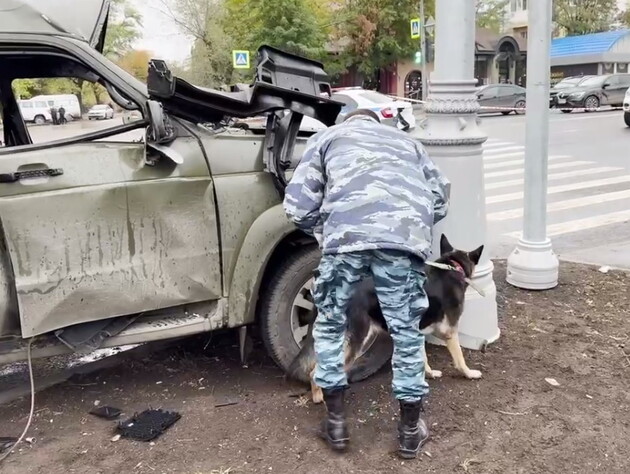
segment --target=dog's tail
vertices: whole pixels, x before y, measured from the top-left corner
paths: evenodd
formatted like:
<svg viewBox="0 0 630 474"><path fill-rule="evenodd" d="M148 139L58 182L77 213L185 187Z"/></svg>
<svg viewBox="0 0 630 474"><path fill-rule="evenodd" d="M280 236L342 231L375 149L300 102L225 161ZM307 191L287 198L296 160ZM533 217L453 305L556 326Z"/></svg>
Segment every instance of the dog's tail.
<svg viewBox="0 0 630 474"><path fill-rule="evenodd" d="M287 378L297 380L306 383L310 382L310 373L314 368L316 363L314 347L314 341L312 336L308 336L299 352L287 370Z"/></svg>

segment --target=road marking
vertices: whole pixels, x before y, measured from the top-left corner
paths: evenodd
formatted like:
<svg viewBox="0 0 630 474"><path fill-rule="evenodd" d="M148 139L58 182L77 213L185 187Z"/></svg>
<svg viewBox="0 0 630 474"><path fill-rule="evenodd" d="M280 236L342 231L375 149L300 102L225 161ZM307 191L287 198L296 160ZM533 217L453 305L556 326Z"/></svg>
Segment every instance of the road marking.
<svg viewBox="0 0 630 474"><path fill-rule="evenodd" d="M507 153L495 155L492 155L488 156L484 154L484 162L490 161L494 161L503 159L508 158L522 157L524 156L524 152L522 151L518 151L520 152Z"/></svg>
<svg viewBox="0 0 630 474"><path fill-rule="evenodd" d="M484 145L483 143L483 148L484 150L489 148L491 149L495 148L499 148L503 146L511 146L516 145L512 142L509 142L497 140L498 141L492 141L488 140Z"/></svg>
<svg viewBox="0 0 630 474"><path fill-rule="evenodd" d="M518 151L516 150L524 151L524 147L522 146L503 146L503 147L492 149L486 150L485 148L483 152L485 156L486 155L493 155L499 153L510 151Z"/></svg>
<svg viewBox="0 0 630 474"><path fill-rule="evenodd" d="M507 161L499 163L484 164L484 169L487 170L493 169L504 168L524 163L524 157L520 159ZM548 157L548 161L553 161L561 159L573 158L571 156L565 155L557 155Z"/></svg>
<svg viewBox="0 0 630 474"><path fill-rule="evenodd" d="M552 237L565 234L582 231L630 221L630 210L621 211L585 218L549 225L547 227L547 236ZM520 238L522 233L521 231L504 234L516 238Z"/></svg>
<svg viewBox="0 0 630 474"><path fill-rule="evenodd" d="M592 168L559 173L548 173L548 180L550 181L581 176L587 176L614 171L622 170L624 168L614 167L601 167L597 168ZM485 185L485 189L487 190L524 184L524 179L515 179L513 180L502 181Z"/></svg>
<svg viewBox="0 0 630 474"><path fill-rule="evenodd" d="M547 207L547 212L553 212L572 209L611 202L630 198L630 189L615 192L600 194L550 203ZM523 208L490 213L487 216L488 221L503 221L523 217Z"/></svg>
<svg viewBox="0 0 630 474"><path fill-rule="evenodd" d="M630 175L624 175L604 179L581 182L566 185L562 185L548 188L548 194L555 194L570 191L594 188L607 185L617 184L630 182ZM488 197L485 203L490 204L506 202L523 198L523 191L513 193L505 194Z"/></svg>
<svg viewBox="0 0 630 474"><path fill-rule="evenodd" d="M552 164L548 165L548 169L558 169L573 168L581 166L590 165L594 164L594 162L588 161L574 161L570 162ZM520 175L524 174L524 168L519 168L511 170L504 171L500 171L485 173L485 177L486 179L490 178L501 177L516 175Z"/></svg>

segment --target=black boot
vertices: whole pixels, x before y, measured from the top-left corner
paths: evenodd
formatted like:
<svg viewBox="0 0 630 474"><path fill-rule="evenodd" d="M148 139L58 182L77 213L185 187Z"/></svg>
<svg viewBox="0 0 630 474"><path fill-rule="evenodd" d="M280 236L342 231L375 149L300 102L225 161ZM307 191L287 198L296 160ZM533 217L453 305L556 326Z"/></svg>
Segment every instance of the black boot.
<svg viewBox="0 0 630 474"><path fill-rule="evenodd" d="M342 451L346 449L349 440L349 436L345 418L344 405L344 397L345 387L341 388L336 388L327 390L323 389L324 400L327 411L327 417L322 423L320 434L321 437L326 440L329 445L333 450Z"/></svg>
<svg viewBox="0 0 630 474"><path fill-rule="evenodd" d="M424 410L422 406L422 398L419 401L411 402L400 400L400 409L401 419L398 427L399 441L399 453L402 458L407 459L412 459L416 457L420 447L429 439L429 433L425 421L420 416L420 412Z"/></svg>

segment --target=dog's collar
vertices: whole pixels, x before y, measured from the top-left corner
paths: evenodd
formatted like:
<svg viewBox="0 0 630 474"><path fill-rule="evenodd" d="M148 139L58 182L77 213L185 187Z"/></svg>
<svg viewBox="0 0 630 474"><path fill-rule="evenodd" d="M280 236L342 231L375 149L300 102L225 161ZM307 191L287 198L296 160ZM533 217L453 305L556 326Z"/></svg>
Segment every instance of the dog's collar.
<svg viewBox="0 0 630 474"><path fill-rule="evenodd" d="M453 259L449 260L453 265L430 261L429 260L425 261L426 265L430 266L444 270L454 271L461 274L463 278L463 280L483 297L486 296L484 291L475 284L471 279L467 277L463 268L458 262Z"/></svg>

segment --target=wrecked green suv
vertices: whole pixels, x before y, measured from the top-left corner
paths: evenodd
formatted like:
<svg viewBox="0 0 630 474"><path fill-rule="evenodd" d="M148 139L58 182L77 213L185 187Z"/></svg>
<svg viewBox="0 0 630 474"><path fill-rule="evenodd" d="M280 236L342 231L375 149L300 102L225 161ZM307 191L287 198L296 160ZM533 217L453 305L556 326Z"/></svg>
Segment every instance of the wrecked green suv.
<svg viewBox="0 0 630 474"><path fill-rule="evenodd" d="M314 240L294 228L281 207L286 171L296 165L306 140L299 132L304 114L331 126L343 105L327 98L330 88L321 64L263 46L257 54L256 80L247 90L227 92L198 88L173 76L162 60L150 61L147 86L139 82L101 55L108 11L107 0L52 0L45 2L5 0L0 4L0 102L3 126L3 145L0 150L0 364L25 359L29 345L35 358L185 336L225 328L245 328L257 321L271 356L284 369L298 351L307 329L303 316L311 308L309 280L320 255ZM15 82L28 78L72 78L85 95L87 82L106 92L110 100L139 119L129 119L75 136L35 143L31 135L48 129L60 134L69 126L26 127L15 92ZM266 125L256 131L239 120L266 115ZM71 20L58 12L75 12Z"/></svg>

